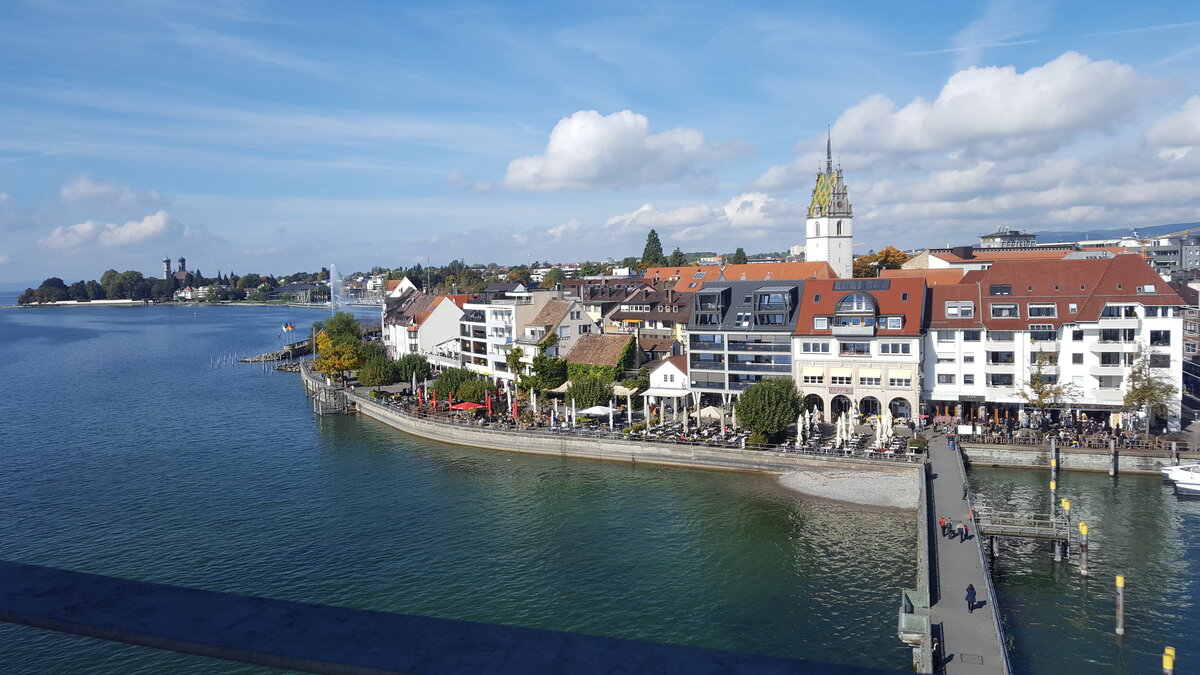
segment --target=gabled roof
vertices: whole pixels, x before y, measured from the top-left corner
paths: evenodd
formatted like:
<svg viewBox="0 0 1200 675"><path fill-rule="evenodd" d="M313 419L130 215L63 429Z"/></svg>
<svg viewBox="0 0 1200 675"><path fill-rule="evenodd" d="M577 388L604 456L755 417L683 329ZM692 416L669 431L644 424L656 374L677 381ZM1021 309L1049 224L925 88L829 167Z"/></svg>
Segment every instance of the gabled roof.
<svg viewBox="0 0 1200 675"><path fill-rule="evenodd" d="M744 281L715 283L693 294L693 311L689 321L689 330L763 332L794 331L797 314L804 298L807 281L793 280L752 282ZM769 325L758 325L759 313L754 306L756 294L764 292L782 293L786 296L785 307L761 312L766 319L782 312L782 323ZM702 311L699 305L715 298L718 307ZM742 318L750 316L750 325L740 325L739 314ZM711 320L713 314L718 314L716 323Z"/></svg>
<svg viewBox="0 0 1200 675"><path fill-rule="evenodd" d="M585 365L608 366L619 366L622 354L634 336L625 334L608 334L586 333L576 339L570 351L565 358L566 362Z"/></svg>
<svg viewBox="0 0 1200 675"><path fill-rule="evenodd" d="M657 371L660 368L664 367L668 364L684 374L688 374L688 357L687 354L670 357L659 362L651 369L651 372Z"/></svg>
<svg viewBox="0 0 1200 675"><path fill-rule="evenodd" d="M560 325L575 301L552 299L546 302L538 313L527 325L546 328Z"/></svg>
<svg viewBox="0 0 1200 675"><path fill-rule="evenodd" d="M829 279L838 277L831 266L825 261L806 262L756 263L741 264L669 267L653 267L646 270L645 278L652 283L663 281L674 281L674 290L680 292L694 291L702 288L704 284L719 281L742 281L797 280L817 278Z"/></svg>
<svg viewBox="0 0 1200 675"><path fill-rule="evenodd" d="M1028 330L1030 324L1050 324L1056 330L1064 324L1097 321L1107 303L1134 303L1152 306L1183 306L1184 301L1138 254L1126 253L1103 259L1063 260L1051 264L1033 261L999 262L987 269L968 272L959 286L937 286L933 295L930 320L930 328L986 327L990 330ZM945 300L971 300L976 303L974 319L946 318ZM991 317L993 304L1017 304L1019 316L1011 318ZM1030 303L1055 306L1055 317L1029 317L1028 307ZM992 286L1005 286L1009 295L992 295ZM1076 306L1076 312L1069 311L1072 304Z"/></svg>
<svg viewBox="0 0 1200 675"><path fill-rule="evenodd" d="M867 295L876 304L876 315L882 317L902 316L902 325L900 329L877 328L875 338L885 338L889 336L916 336L922 334L924 319L926 282L922 276L873 279L834 280L813 280L805 282L800 309L795 325L795 334L817 336L832 335L832 328L814 329L814 317L835 316L838 303L848 295L857 294Z"/></svg>

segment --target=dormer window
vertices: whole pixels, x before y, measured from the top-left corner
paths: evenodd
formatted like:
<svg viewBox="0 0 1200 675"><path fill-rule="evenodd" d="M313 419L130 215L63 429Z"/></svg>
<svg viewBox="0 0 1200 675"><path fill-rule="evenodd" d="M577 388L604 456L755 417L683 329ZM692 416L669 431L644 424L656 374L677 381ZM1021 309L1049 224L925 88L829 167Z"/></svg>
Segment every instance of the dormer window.
<svg viewBox="0 0 1200 675"><path fill-rule="evenodd" d="M851 294L844 297L837 303L836 313L860 313L873 312L875 308L874 303L869 296L862 294Z"/></svg>

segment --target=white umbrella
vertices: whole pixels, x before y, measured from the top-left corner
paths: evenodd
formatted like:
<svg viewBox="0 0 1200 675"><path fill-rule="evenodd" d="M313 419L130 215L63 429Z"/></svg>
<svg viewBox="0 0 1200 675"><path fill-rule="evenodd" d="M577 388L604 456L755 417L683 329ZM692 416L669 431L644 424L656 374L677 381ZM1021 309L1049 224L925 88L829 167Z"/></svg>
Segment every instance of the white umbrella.
<svg viewBox="0 0 1200 675"><path fill-rule="evenodd" d="M711 419L718 420L723 418L723 411L719 408L715 406L707 406L698 410L698 416L702 419Z"/></svg>
<svg viewBox="0 0 1200 675"><path fill-rule="evenodd" d="M592 415L607 415L611 413L613 409L608 406L599 405L591 407L576 412L577 414Z"/></svg>
<svg viewBox="0 0 1200 675"><path fill-rule="evenodd" d="M615 406L614 402L610 400L609 413L609 421L610 431L614 431L614 418Z"/></svg>

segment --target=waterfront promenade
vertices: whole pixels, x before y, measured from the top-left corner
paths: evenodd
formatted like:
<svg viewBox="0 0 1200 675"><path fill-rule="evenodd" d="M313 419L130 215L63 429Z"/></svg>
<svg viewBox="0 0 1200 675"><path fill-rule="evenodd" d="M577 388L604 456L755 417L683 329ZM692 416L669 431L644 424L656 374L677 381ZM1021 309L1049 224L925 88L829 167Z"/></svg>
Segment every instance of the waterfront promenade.
<svg viewBox="0 0 1200 675"><path fill-rule="evenodd" d="M928 444L931 482L929 527L936 529L938 517L945 516L956 522L971 522L971 538L964 542L935 533L932 562L931 607L928 611L934 636L940 640L941 661L947 674L1008 674L1010 669L999 621L999 612L975 523L967 520L969 503L964 497L965 471L959 451L951 449L944 435L935 435ZM968 612L965 596L968 584L974 585L977 595L975 612Z"/></svg>

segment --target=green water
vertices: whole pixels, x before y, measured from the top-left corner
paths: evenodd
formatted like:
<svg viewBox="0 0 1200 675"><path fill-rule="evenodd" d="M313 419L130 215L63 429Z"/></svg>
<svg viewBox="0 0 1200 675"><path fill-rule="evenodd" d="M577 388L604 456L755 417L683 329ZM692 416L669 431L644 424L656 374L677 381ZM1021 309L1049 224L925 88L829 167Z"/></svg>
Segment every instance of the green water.
<svg viewBox="0 0 1200 675"><path fill-rule="evenodd" d="M367 419L314 416L295 374L274 373L253 365L212 365L213 356L230 351L265 352L278 346L282 321L305 325L320 315L278 308L143 307L0 310L0 357L20 392L7 403L0 468L0 539L7 559L109 575L295 600L902 669L910 655L894 635L899 589L914 586L914 525L910 515L882 514L802 499L779 488L769 476L673 469L515 455L420 441ZM0 625L2 672L208 673L252 670L239 665Z"/></svg>

